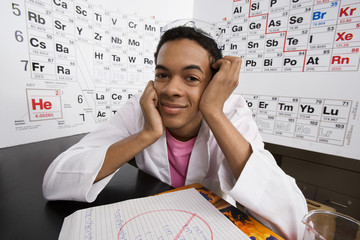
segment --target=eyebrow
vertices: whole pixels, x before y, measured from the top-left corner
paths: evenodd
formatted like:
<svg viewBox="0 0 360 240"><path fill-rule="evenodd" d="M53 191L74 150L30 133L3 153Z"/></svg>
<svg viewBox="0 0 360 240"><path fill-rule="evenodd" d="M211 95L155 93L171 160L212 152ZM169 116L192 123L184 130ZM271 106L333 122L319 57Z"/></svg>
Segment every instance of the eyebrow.
<svg viewBox="0 0 360 240"><path fill-rule="evenodd" d="M203 72L200 66L196 65L187 65L189 66L185 66L182 70L186 70L195 69L201 71L203 74ZM168 71L169 69L166 67L162 65L156 65L155 69L160 69Z"/></svg>

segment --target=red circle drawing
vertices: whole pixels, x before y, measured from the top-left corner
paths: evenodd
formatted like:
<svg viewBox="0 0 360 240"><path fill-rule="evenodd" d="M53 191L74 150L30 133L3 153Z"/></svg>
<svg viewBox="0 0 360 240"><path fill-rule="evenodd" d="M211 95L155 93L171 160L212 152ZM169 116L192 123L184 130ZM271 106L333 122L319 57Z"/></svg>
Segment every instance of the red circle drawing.
<svg viewBox="0 0 360 240"><path fill-rule="evenodd" d="M124 223L121 227L118 232L118 240L120 239L120 235L126 225L132 221L142 216L154 213L165 212L179 212L186 213L191 215L187 222L185 223L177 234L174 240L177 240L188 226L192 220L196 219L195 218L199 219L205 224L208 229L210 233L211 240L213 240L213 233L211 228L209 224L202 218L196 214L184 210L172 209L163 209L161 210L156 210L143 213L140 214L132 218Z"/></svg>

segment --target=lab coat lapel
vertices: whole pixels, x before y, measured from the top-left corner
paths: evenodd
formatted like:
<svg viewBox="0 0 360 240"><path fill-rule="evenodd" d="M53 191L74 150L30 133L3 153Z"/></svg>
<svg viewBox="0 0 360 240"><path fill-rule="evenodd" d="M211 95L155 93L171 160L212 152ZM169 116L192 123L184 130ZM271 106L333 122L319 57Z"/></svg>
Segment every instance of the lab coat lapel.
<svg viewBox="0 0 360 240"><path fill-rule="evenodd" d="M161 137L157 140L157 142L149 147L149 156L151 156L152 161L154 165L153 170L157 169L158 173L155 173L160 180L166 183L170 184L171 182L170 177L170 173L168 157L167 148L166 137L165 130Z"/></svg>
<svg viewBox="0 0 360 240"><path fill-rule="evenodd" d="M210 167L210 158L208 141L209 139L209 128L203 119L201 127L193 148L190 158L186 179L185 185L193 183L202 183L207 174Z"/></svg>

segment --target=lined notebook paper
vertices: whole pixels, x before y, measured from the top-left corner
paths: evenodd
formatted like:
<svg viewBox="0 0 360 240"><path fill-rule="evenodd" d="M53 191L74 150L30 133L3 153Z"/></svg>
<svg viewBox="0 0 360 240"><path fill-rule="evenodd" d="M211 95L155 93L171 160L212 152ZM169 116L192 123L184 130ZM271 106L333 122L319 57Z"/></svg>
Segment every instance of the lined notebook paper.
<svg viewBox="0 0 360 240"><path fill-rule="evenodd" d="M155 239L153 240L172 239L184 240L191 239L249 239L246 235L203 197L194 188L149 197L130 200L76 211L76 212L65 218L58 240L73 239L92 239L111 240L115 239L128 240L140 240Z"/></svg>

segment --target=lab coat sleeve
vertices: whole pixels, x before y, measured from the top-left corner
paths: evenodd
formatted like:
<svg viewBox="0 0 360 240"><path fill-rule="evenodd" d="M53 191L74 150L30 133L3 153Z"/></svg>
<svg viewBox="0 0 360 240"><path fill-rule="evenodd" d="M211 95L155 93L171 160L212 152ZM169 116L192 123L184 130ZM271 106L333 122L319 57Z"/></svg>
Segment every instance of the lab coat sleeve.
<svg viewBox="0 0 360 240"><path fill-rule="evenodd" d="M43 191L44 197L48 200L70 200L92 202L111 179L114 173L103 179L95 183L94 181L102 166L108 148L114 143L130 135L133 130L131 123L138 121L136 114L130 114L134 112L134 104L136 104L136 99L125 104L108 122L102 125L92 132L87 135L79 142L58 156L50 165L45 174L43 182Z"/></svg>
<svg viewBox="0 0 360 240"><path fill-rule="evenodd" d="M239 178L236 180L231 173L231 168L225 159L222 163L219 170L221 181L221 186L224 192L246 208L249 213L265 225L269 227L275 232L288 239L301 239L304 229L301 219L307 212L307 207L306 200L296 184L294 179L286 174L277 164L271 153L264 149L264 145L255 122L252 118L250 110L243 104L233 115L229 114L229 117L235 126L251 145L253 151L244 168Z"/></svg>
<svg viewBox="0 0 360 240"><path fill-rule="evenodd" d="M307 206L306 201L302 193L297 186L294 179L283 172L277 165L271 154L267 151L263 149L257 149L255 148L239 178L234 187L227 193L247 209L253 216L276 232L288 239L301 239L304 230L304 226L301 220L307 212Z"/></svg>

